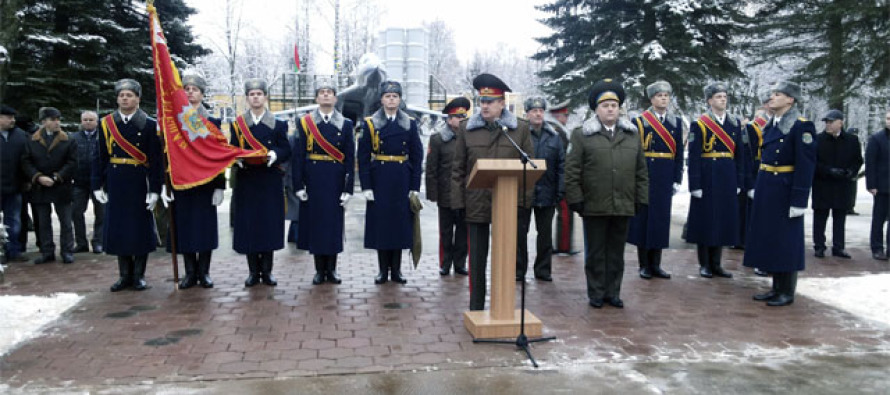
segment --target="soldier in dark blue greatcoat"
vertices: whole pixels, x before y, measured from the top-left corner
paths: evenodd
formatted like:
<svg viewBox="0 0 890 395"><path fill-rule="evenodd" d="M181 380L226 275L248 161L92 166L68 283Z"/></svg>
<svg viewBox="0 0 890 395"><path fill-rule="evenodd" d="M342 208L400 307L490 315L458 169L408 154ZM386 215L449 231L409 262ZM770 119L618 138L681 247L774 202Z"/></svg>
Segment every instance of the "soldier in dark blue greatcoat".
<svg viewBox="0 0 890 395"><path fill-rule="evenodd" d="M688 217L687 242L696 243L701 276L708 278L715 276L731 278L732 274L724 270L721 265L722 246L734 246L739 244L738 198L744 178L743 131L740 120L726 112L727 104L727 83L717 82L707 86L704 91L710 110L691 125L688 137L688 175L691 200Z"/></svg>
<svg viewBox="0 0 890 395"><path fill-rule="evenodd" d="M156 249L155 227L152 212L157 202L162 183L163 172L161 147L156 121L139 108L141 89L139 83L131 79L122 79L115 84L118 110L102 119L98 153L92 168L92 189L97 200L106 204L106 218L103 233L103 245L106 253L118 256L120 279L110 288L113 293L129 287L140 291L148 288L144 278L148 254Z"/></svg>
<svg viewBox="0 0 890 395"><path fill-rule="evenodd" d="M407 283L401 273L401 250L411 248L413 243L413 214L409 202L410 197L417 194L421 183L423 152L416 121L400 109L402 90L400 84L394 81L384 81L381 86L381 108L362 122L362 130L357 153L361 186L367 203L364 242L365 248L378 250L379 273L374 284L384 284L390 276L394 282Z"/></svg>
<svg viewBox="0 0 890 395"><path fill-rule="evenodd" d="M319 105L318 109L298 120L292 165L292 181L297 198L301 200L297 248L310 251L314 256L316 272L312 282L316 285L326 281L337 284L342 282L336 270L337 254L343 251L344 239L344 211L354 189L355 152L354 145L353 123L333 107L337 101L335 85L325 81L316 88L316 101Z"/></svg>
<svg viewBox="0 0 890 395"><path fill-rule="evenodd" d="M165 206L171 201L175 201L173 221L175 220L176 252L183 255L185 274L178 285L182 289L186 289L200 283L204 288L213 288L213 281L208 275L212 252L218 245L217 206L222 203L225 186L225 175L220 174L208 183L187 189L172 192L172 196L168 195L165 185L161 196ZM197 75L183 75L182 82L190 103L201 115L219 128L221 124L221 119L211 117L203 104L204 92L206 85L205 79ZM171 243L167 241L167 251L171 252Z"/></svg>
<svg viewBox="0 0 890 395"><path fill-rule="evenodd" d="M285 199L283 181L284 170L280 166L291 158L291 148L287 138L287 123L274 117L266 108L268 88L264 80L252 79L245 82L245 90L249 111L237 117L231 126L231 144L246 149L252 149L266 152L266 157L247 159L237 162L237 181L232 194L234 215L233 249L239 253L247 255L249 273L244 286L251 287L261 282L274 287L278 283L272 275L273 263L273 252L284 247L284 231Z"/></svg>
<svg viewBox="0 0 890 395"><path fill-rule="evenodd" d="M796 105L801 97L799 85L782 80L773 86L769 106L774 115L763 131L763 141L760 169L755 184L748 239L745 248L744 265L765 271L773 275L772 288L769 292L752 297L758 301L766 301L768 306L785 306L793 303L798 271L804 270L804 217L816 166L816 132L814 124L802 117Z"/></svg>
<svg viewBox="0 0 890 395"><path fill-rule="evenodd" d="M646 93L652 106L634 120L641 137L649 174L649 204L642 207L631 221L629 228L628 243L637 246L640 277L646 279L654 277L669 279L670 275L661 268L662 250L669 246L672 196L678 191L683 175L684 148L683 139L683 120L668 109L671 101L672 87L667 81L658 81L646 87Z"/></svg>

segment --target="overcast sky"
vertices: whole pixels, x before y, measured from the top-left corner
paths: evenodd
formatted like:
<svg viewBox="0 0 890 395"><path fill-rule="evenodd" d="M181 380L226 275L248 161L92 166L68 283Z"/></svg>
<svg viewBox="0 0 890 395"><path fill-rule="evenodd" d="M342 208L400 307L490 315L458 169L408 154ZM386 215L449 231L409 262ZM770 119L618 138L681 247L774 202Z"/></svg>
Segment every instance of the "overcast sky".
<svg viewBox="0 0 890 395"><path fill-rule="evenodd" d="M463 63L476 51L485 51L493 48L499 43L506 43L526 55L532 55L540 45L533 38L547 35L550 29L536 21L545 15L535 9L535 5L546 4L545 0L502 0L490 1L468 0L429 1L417 0L384 0L379 2L384 9L380 30L391 27L416 27L427 21L441 19L454 30L458 59ZM296 13L298 0L244 0L243 20L256 28L260 34L280 40L294 23L290 20ZM190 19L200 42L213 49L212 40L221 43L223 8L222 0L186 0L187 4L197 9L198 13ZM332 51L333 45L333 0L309 0L315 2L325 15L318 15L318 20L310 23L313 28L311 35L320 60L323 52ZM319 72L332 72L332 61L322 61L317 64Z"/></svg>

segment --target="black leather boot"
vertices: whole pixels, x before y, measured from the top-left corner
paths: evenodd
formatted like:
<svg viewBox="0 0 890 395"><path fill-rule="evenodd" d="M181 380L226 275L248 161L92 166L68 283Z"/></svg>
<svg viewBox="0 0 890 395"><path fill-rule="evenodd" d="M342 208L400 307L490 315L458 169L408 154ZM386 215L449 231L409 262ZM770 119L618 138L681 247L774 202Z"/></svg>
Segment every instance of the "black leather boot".
<svg viewBox="0 0 890 395"><path fill-rule="evenodd" d="M245 281L245 287L251 287L257 285L260 281L260 265L259 258L258 254L252 253L254 254L247 254L247 259L249 270L249 275Z"/></svg>
<svg viewBox="0 0 890 395"><path fill-rule="evenodd" d="M277 281L272 274L273 264L273 253L274 252L270 251L262 254L262 268L261 279L264 284L271 286L277 286Z"/></svg>
<svg viewBox="0 0 890 395"><path fill-rule="evenodd" d="M141 255L133 257L133 264L132 285L134 290L138 291L142 291L150 288L144 279L144 275L146 270L147 260L147 255Z"/></svg>
<svg viewBox="0 0 890 395"><path fill-rule="evenodd" d="M711 271L710 256L707 246L702 245L698 244L697 247L697 255L700 266L699 272L701 277L710 278L714 277Z"/></svg>
<svg viewBox="0 0 890 395"><path fill-rule="evenodd" d="M400 269L401 267L401 259L402 257L401 250L395 250L391 252L392 258L390 267L391 269L391 277L392 281L401 284L406 284L407 280L403 277Z"/></svg>
<svg viewBox="0 0 890 395"><path fill-rule="evenodd" d="M119 280L110 287L110 292L117 292L125 289L130 287L132 283L131 276L131 257L125 256L118 256L119 276L120 276Z"/></svg>
<svg viewBox="0 0 890 395"><path fill-rule="evenodd" d="M653 276L659 278L668 279L672 276L661 268L662 249L653 249L649 251L649 258L650 270Z"/></svg>
<svg viewBox="0 0 890 395"><path fill-rule="evenodd" d="M190 253L184 253L183 256L183 262L185 271L185 275L179 283L179 289L187 289L192 287L197 284L196 270L197 263L196 254Z"/></svg>
<svg viewBox="0 0 890 395"><path fill-rule="evenodd" d="M326 266L325 257L321 255L314 255L314 260L316 273L313 278L312 283L313 285L317 285L321 284L325 281L326 275Z"/></svg>
<svg viewBox="0 0 890 395"><path fill-rule="evenodd" d="M774 299L778 294L778 288L777 284L779 280L774 274L772 282L771 290L765 293L761 294L755 294L752 298L756 301L770 301Z"/></svg>
<svg viewBox="0 0 890 395"><path fill-rule="evenodd" d="M342 281L336 270L337 260L337 255L330 255L326 257L326 280L331 283L336 284L341 284Z"/></svg>
<svg viewBox="0 0 890 395"><path fill-rule="evenodd" d="M378 250L378 264L379 272L374 281L375 284L385 284L388 280L390 262L389 251Z"/></svg>
<svg viewBox="0 0 890 395"><path fill-rule="evenodd" d="M198 254L197 267L197 279L199 284L204 288L213 288L214 284L212 280L209 276L209 268L211 260L212 255L212 251L205 251Z"/></svg>
<svg viewBox="0 0 890 395"><path fill-rule="evenodd" d="M781 281L779 285L778 295L773 299L767 302L767 306L776 307L787 306L793 304L794 300L794 295L796 290L797 272L795 271L788 273L781 273Z"/></svg>
<svg viewBox="0 0 890 395"><path fill-rule="evenodd" d="M639 264L639 276L644 279L650 279L653 277L652 273L650 269L649 254L648 255L649 250L639 246L637 248L637 252Z"/></svg>
<svg viewBox="0 0 890 395"><path fill-rule="evenodd" d="M715 276L726 278L731 278L734 276L722 268L721 263L722 247L708 247L709 251L711 268L711 273Z"/></svg>

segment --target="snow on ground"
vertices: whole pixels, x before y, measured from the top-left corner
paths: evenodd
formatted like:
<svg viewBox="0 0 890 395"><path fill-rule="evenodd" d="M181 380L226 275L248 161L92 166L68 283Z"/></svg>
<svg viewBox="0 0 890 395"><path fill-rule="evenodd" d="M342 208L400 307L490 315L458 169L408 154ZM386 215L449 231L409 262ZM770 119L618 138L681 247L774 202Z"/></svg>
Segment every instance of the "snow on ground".
<svg viewBox="0 0 890 395"><path fill-rule="evenodd" d="M0 356L4 355L19 344L38 336L45 325L55 320L66 311L78 303L83 297L73 293L58 293L47 297L37 296L0 296Z"/></svg>
<svg viewBox="0 0 890 395"><path fill-rule="evenodd" d="M798 296L805 296L848 312L861 318L878 322L890 326L890 274L884 273L880 274L868 274L857 277L827 278L800 278L798 283L797 292Z"/></svg>

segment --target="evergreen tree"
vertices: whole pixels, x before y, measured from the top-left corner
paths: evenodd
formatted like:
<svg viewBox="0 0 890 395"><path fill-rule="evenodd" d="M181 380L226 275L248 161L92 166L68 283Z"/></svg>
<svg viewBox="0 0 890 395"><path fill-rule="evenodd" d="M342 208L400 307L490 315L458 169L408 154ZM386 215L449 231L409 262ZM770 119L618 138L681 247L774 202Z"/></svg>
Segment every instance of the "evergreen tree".
<svg viewBox="0 0 890 395"><path fill-rule="evenodd" d="M545 80L544 90L557 98L571 98L575 104L585 103L588 90L598 79L609 78L623 81L629 100L643 107L648 106L643 87L657 80L668 80L673 86L675 96L680 106L701 102L703 87L713 80L730 80L742 75L731 53L730 45L735 34L741 29L744 18L740 12L741 2L728 0L669 0L665 1L635 0L558 0L538 8L551 15L541 21L555 31L551 36L537 39L544 47L533 58L546 62L547 66L541 75Z"/></svg>
<svg viewBox="0 0 890 395"><path fill-rule="evenodd" d="M154 83L148 20L144 1L119 0L85 1L81 0L58 0L54 1L25 1L19 12L20 27L9 70L6 101L25 114L34 116L42 105L58 107L67 120L77 120L79 111L99 108L101 113L117 107L113 92L114 82L121 78L134 78L142 84L143 90L141 105L150 114L154 113ZM181 66L208 51L193 42L193 37L185 20L196 11L186 6L182 0L169 0L156 3L168 44Z"/></svg>
<svg viewBox="0 0 890 395"><path fill-rule="evenodd" d="M776 62L787 65L795 78L810 88L811 93L824 97L831 108L843 109L845 101L854 96L865 86L871 85L887 87L890 82L890 49L887 44L890 39L890 3L884 0L777 0L760 4L756 11L761 22L753 25L750 34L752 38L754 58L764 62Z"/></svg>

